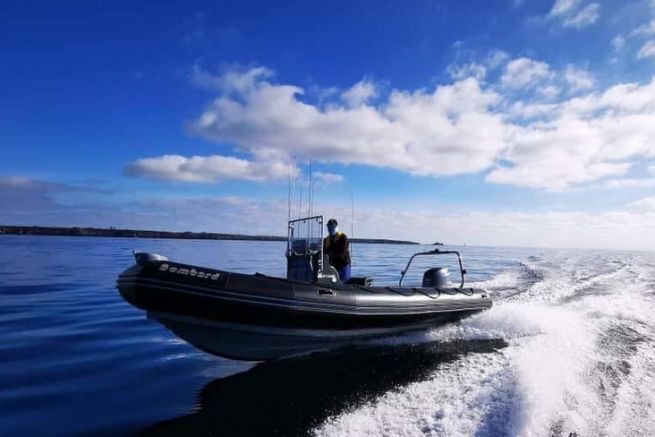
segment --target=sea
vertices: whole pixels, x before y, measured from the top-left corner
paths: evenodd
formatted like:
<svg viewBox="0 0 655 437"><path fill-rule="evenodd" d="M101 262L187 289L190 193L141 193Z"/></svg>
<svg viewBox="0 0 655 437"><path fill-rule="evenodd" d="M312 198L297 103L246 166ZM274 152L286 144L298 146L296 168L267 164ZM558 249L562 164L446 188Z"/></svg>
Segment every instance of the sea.
<svg viewBox="0 0 655 437"><path fill-rule="evenodd" d="M378 340L267 363L239 362L206 354L181 340L120 298L115 285L118 274L134 263L132 250L155 252L178 261L240 272L285 275L284 242L273 242L14 236L0 236L0 435L304 435L331 436L655 436L655 253L627 251L444 246L461 252L468 272L467 284L487 289L495 301L492 308L462 321L422 332ZM377 284L396 284L410 255L433 246L354 244L353 248L353 275L373 277ZM418 257L407 278L407 284L419 283L423 271L430 266L447 265L456 284L460 270L446 255Z"/></svg>

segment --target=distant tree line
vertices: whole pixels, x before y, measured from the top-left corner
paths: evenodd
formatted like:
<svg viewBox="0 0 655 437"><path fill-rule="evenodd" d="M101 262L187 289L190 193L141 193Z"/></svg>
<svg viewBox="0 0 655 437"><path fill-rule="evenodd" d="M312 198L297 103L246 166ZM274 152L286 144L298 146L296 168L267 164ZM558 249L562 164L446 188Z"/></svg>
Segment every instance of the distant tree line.
<svg viewBox="0 0 655 437"><path fill-rule="evenodd" d="M262 235L250 235L203 232L181 232L123 229L118 229L113 227L107 228L79 227L58 227L36 226L0 226L0 234L19 235L60 236L93 237L136 238L156 238L179 239L222 240L280 241L286 241L287 237ZM363 239L357 238L350 241L357 243L402 244L419 244L411 241L384 239Z"/></svg>

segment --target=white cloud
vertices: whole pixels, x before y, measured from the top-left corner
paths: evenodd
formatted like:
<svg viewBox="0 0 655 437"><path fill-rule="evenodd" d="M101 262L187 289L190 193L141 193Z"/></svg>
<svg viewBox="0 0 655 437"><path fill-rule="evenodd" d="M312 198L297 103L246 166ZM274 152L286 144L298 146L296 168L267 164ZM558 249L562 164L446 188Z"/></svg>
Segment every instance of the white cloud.
<svg viewBox="0 0 655 437"><path fill-rule="evenodd" d="M448 212L429 209L380 207L374 208L358 207L355 219L355 237L387 237L390 228L394 230L394 238L405 239L427 243L438 241L455 244L549 247L655 249L655 208L652 212L641 210L617 210L600 213L564 212L488 212L472 210ZM350 217L349 208L323 204L319 210L325 215L346 219ZM350 226L341 226L347 230ZM461 229L467 229L463 235Z"/></svg>
<svg viewBox="0 0 655 437"><path fill-rule="evenodd" d="M249 152L258 160L268 154L280 157L296 156L300 159L312 159L325 162L356 163L381 167L389 167L419 175L441 176L480 171L491 165L499 151L503 146L503 123L500 115L493 113L490 109L500 97L492 90L483 90L477 79L469 78L447 85L441 85L430 91L422 90L411 92L393 90L381 106L340 107L336 105L321 108L301 101L296 97L304 92L301 88L289 85L275 85L263 79L235 98L222 94L210 104L192 126L194 132L210 140L231 143Z"/></svg>
<svg viewBox="0 0 655 437"><path fill-rule="evenodd" d="M655 196L649 196L651 197L646 197L632 203L629 206L634 209L640 211L646 211L655 213Z"/></svg>
<svg viewBox="0 0 655 437"><path fill-rule="evenodd" d="M245 69L239 66L233 66L228 68L220 75L214 75L201 68L198 64L193 65L190 78L192 83L199 87L219 91L226 93L237 92L245 92L252 88L257 82L274 76L274 72L266 67L254 67L249 69Z"/></svg>
<svg viewBox="0 0 655 437"><path fill-rule="evenodd" d="M579 29L595 23L598 19L600 15L600 5L597 3L592 3L587 6L574 15L569 17L565 18L562 23L564 27L571 27Z"/></svg>
<svg viewBox="0 0 655 437"><path fill-rule="evenodd" d="M452 79L457 80L465 79L471 77L476 79L482 81L486 78L488 71L492 71L504 66L510 58L509 54L501 50L493 49L480 61L471 62L463 64L452 64L447 67L446 71Z"/></svg>
<svg viewBox="0 0 655 437"><path fill-rule="evenodd" d="M655 109L655 75L648 84L641 85L634 83L618 84L611 87L600 94L592 93L585 96L577 97L563 103L562 107L562 111L568 114L583 116L588 118L596 115L596 119L601 119L605 115L610 116L627 115L627 114L652 116Z"/></svg>
<svg viewBox="0 0 655 437"><path fill-rule="evenodd" d="M620 51L625 45L626 41L624 37L620 35L617 35L612 39L611 44L614 51Z"/></svg>
<svg viewBox="0 0 655 437"><path fill-rule="evenodd" d="M630 33L631 36L646 36L655 35L655 19L647 23L643 24L639 26Z"/></svg>
<svg viewBox="0 0 655 437"><path fill-rule="evenodd" d="M9 177L0 177L0 183L1 185L9 187L24 188L36 186L40 186L42 182L32 180L24 177L11 176Z"/></svg>
<svg viewBox="0 0 655 437"><path fill-rule="evenodd" d="M82 186L38 180L30 179L25 177L15 176L0 176L0 189L9 190L14 190L17 192L30 191L50 194L66 192L78 192L76 193L86 192L96 194L108 194L112 191L90 186Z"/></svg>
<svg viewBox="0 0 655 437"><path fill-rule="evenodd" d="M341 98L351 107L361 106L376 96L377 92L376 87L374 83L366 79L357 83L341 94Z"/></svg>
<svg viewBox="0 0 655 437"><path fill-rule="evenodd" d="M551 156L542 156L534 161L522 162L516 159L520 164L513 167L499 166L490 173L485 180L489 182L535 188L543 188L550 191L560 191L568 188L572 185L591 181L608 176L621 175L628 170L629 164L624 163L616 164L597 162L589 162L583 157L577 156L573 153L567 153L559 150L554 152Z"/></svg>
<svg viewBox="0 0 655 437"><path fill-rule="evenodd" d="M637 59L644 59L650 57L655 57L655 40L649 40L643 45L637 54Z"/></svg>
<svg viewBox="0 0 655 437"><path fill-rule="evenodd" d="M648 170L651 174L655 175L655 164L652 164L648 166Z"/></svg>
<svg viewBox="0 0 655 437"><path fill-rule="evenodd" d="M225 180L237 180L264 181L287 178L291 172L292 176L297 173L297 169L291 167L287 162L254 162L238 158L218 155L206 156L194 156L189 158L177 155L165 155L158 157L139 159L126 165L124 171L127 175L159 180L193 182L215 182Z"/></svg>
<svg viewBox="0 0 655 437"><path fill-rule="evenodd" d="M511 61L506 66L503 74L501 78L501 83L504 87L514 89L533 87L540 82L548 78L551 74L550 67L546 63L522 57Z"/></svg>
<svg viewBox="0 0 655 437"><path fill-rule="evenodd" d="M477 63L471 63L463 65L453 65L449 66L447 70L449 75L456 80L460 80L465 79L470 77L474 78L478 80L483 80L486 75L486 69L484 66Z"/></svg>
<svg viewBox="0 0 655 437"><path fill-rule="evenodd" d="M594 87L595 83L594 77L588 71L576 68L570 65L565 68L564 74L564 78L572 91L576 91L589 89Z"/></svg>
<svg viewBox="0 0 655 437"><path fill-rule="evenodd" d="M510 58L509 54L504 51L500 50L492 50L488 55L486 59L485 64L489 69L495 69L500 67L506 63Z"/></svg>
<svg viewBox="0 0 655 437"><path fill-rule="evenodd" d="M581 2L581 0L557 0L553 5L550 12L550 16L561 16L569 13L575 9Z"/></svg>
<svg viewBox="0 0 655 437"><path fill-rule="evenodd" d="M608 188L618 189L635 188L644 188L655 187L655 178L644 178L640 179L630 178L625 178L623 179L612 179L605 182L604 186Z"/></svg>
<svg viewBox="0 0 655 437"><path fill-rule="evenodd" d="M357 205L354 226L356 237L409 239L422 242L443 241L447 243L478 245L609 248L632 249L655 249L655 197L647 197L629 205L624 209L596 213L568 212L489 212L438 207L432 208L390 205L388 199L378 205ZM99 196L89 197L94 203L83 204L67 202L63 204L47 196L52 183L27 180L6 182L0 177L0 214L6 223L32 225L89 226L182 231L239 232L245 234L284 235L286 231L287 207L286 197L257 200L241 197L148 198L134 202L104 204ZM352 213L349 202L336 205L319 201L315 206L315 212L339 219L343 229L349 232ZM293 210L292 216L304 213Z"/></svg>
<svg viewBox="0 0 655 437"><path fill-rule="evenodd" d="M313 173L312 177L318 182L323 184L327 184L338 183L343 182L344 178L343 175L339 174L324 172L317 172L319 171Z"/></svg>
<svg viewBox="0 0 655 437"><path fill-rule="evenodd" d="M354 224L355 237L406 239L426 243L438 241L455 244L548 247L611 248L620 249L655 249L655 198L651 198L650 205L644 200L641 204L628 206L626 210L607 211L602 213L564 212L488 212L472 210L446 212L441 209L393 208L387 205L371 206L357 206ZM248 199L237 199L229 204L224 198L198 198L152 202L144 212L150 216L163 212L161 220L172 224L176 230L203 230L223 232L236 232L234 223L241 223L241 233L284 235L287 216L286 200L274 199L267 201L256 201ZM314 211L327 217L336 217L345 231L350 234L352 213L350 205L337 205L320 202L315 204Z"/></svg>
<svg viewBox="0 0 655 437"><path fill-rule="evenodd" d="M560 20L563 27L580 29L596 22L600 15L600 5L597 3L591 3L585 6L581 0L557 0L553 5L549 14L549 18L555 18Z"/></svg>
<svg viewBox="0 0 655 437"><path fill-rule="evenodd" d="M541 109L545 112L550 108L549 118L511 127L508 142L512 145L498 158L508 161L510 165L499 165L486 177L489 182L508 184L553 190L562 190L574 185L606 177L623 175L632 165L634 157L655 157L655 77L650 83L642 86L635 84L622 84L611 87L601 94L594 93L563 102L556 106L545 106ZM529 106L516 110L528 111Z"/></svg>
<svg viewBox="0 0 655 437"><path fill-rule="evenodd" d="M297 86L271 83L268 69L243 72L245 78L234 77L211 79L218 84L218 95L191 124L190 131L211 141L230 144L249 157L244 159L221 156L187 158L175 155L140 160L126 166L126 173L161 179L197 181L236 179L259 181L286 178L291 157L322 163L356 164L394 169L416 175L439 177L486 171L487 182L550 190L560 190L606 178L623 176L630 167L641 159L655 159L655 78L648 84L627 83L556 101L543 99L540 94L552 99L557 95L556 83L568 81L573 88L586 89L593 85L593 78L586 72L569 67L560 75L555 75L546 63L520 57L508 63L500 83L538 85L525 100L516 100L516 89L487 84L471 77L431 88L408 91L394 89L376 99L376 104L350 105L337 99L327 105L315 104L299 97L304 91ZM360 101L371 92L359 93Z"/></svg>
<svg viewBox="0 0 655 437"><path fill-rule="evenodd" d="M510 119L529 119L537 117L550 117L557 113L560 109L560 105L555 103L533 103L531 102L527 103L523 101L515 101L506 110L506 116Z"/></svg>
<svg viewBox="0 0 655 437"><path fill-rule="evenodd" d="M537 93L546 99L553 99L558 96L561 92L561 90L558 86L552 85L548 85L546 86L540 87L537 89Z"/></svg>

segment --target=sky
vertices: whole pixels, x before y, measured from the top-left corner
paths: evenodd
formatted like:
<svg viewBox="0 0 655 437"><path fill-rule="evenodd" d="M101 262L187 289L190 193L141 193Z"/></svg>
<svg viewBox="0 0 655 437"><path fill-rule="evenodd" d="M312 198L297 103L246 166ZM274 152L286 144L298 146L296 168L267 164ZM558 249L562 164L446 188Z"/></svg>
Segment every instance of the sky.
<svg viewBox="0 0 655 437"><path fill-rule="evenodd" d="M296 218L311 211L339 220L342 230L357 237L393 238L475 245L636 249L655 250L655 0L619 1L568 0L420 1L255 2L243 1L131 2L15 2L4 4L0 27L0 225L88 226L284 235L289 213Z"/></svg>

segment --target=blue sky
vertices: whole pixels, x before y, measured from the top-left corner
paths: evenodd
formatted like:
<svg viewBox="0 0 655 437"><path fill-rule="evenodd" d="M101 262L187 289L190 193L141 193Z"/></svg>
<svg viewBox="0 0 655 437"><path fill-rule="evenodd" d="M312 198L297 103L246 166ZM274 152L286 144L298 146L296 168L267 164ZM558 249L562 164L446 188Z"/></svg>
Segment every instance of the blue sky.
<svg viewBox="0 0 655 437"><path fill-rule="evenodd" d="M351 219L351 195L356 200L356 235L478 244L592 247L655 248L655 2L648 0L630 2L577 0L505 1L487 2L431 1L399 2L201 2L169 3L23 2L6 5L0 23L1 66L0 71L0 224L87 225L183 230L236 231L255 233L284 233L287 210L288 172L294 173L296 202L307 196L308 162L312 161L316 211L342 218L345 227Z"/></svg>

